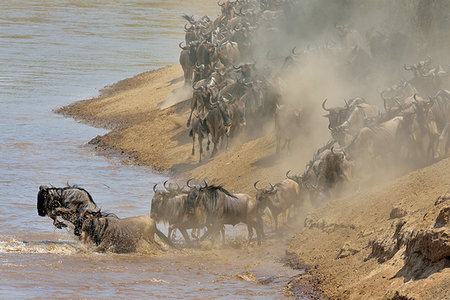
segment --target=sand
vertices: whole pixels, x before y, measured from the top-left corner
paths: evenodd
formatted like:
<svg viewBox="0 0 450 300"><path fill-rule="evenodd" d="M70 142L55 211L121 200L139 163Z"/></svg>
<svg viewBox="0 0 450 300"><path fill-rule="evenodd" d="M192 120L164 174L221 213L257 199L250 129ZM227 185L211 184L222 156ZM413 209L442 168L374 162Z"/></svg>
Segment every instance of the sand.
<svg viewBox="0 0 450 300"><path fill-rule="evenodd" d="M435 229L436 218L440 213L445 220L445 209L450 206L450 200L435 205L436 199L450 189L450 157L427 168L415 171L395 180L365 189L341 199L335 199L324 206L309 213L303 225L304 216L299 217L294 236L287 250L289 263L310 265L308 273L289 283L294 292L296 284L311 283L321 291L324 298L335 298L364 299L406 297L421 299L442 299L450 297L450 282L449 255L445 256L450 245L448 223ZM132 78L124 80L103 89L97 98L78 102L58 110L58 112L95 126L111 129L106 135L94 138L90 143L99 151L108 155L122 154L123 162L151 166L155 171L168 172L181 183L188 178L205 179L210 183L223 184L229 191L256 194L252 184L259 179L262 185L281 181L289 169L303 171L307 156L284 153L280 156L275 155L275 145L272 125L259 134L260 138L235 140L228 152L221 148L216 157L198 162L198 144L195 156L191 155L192 143L186 124L190 107L190 93L183 85L181 66L169 66L164 68L140 74ZM314 150L311 146L304 148L305 152ZM313 292L309 297L318 297ZM439 253L437 257L428 253Z"/></svg>

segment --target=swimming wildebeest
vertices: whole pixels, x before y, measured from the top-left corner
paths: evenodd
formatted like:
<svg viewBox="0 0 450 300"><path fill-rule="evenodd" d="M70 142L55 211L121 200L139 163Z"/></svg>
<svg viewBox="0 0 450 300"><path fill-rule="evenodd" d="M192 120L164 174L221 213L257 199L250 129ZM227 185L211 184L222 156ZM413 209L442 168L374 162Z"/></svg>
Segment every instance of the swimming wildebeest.
<svg viewBox="0 0 450 300"><path fill-rule="evenodd" d="M300 188L297 182L290 179L286 179L274 185L270 184L271 187L266 189L261 189L257 187L258 180L254 183L254 187L259 192L255 195L259 205L259 210L261 211L268 207L271 212L272 216L274 220L275 228L276 232L278 228L278 214L285 213L288 217L288 210L293 206L298 206L296 205L300 200Z"/></svg>
<svg viewBox="0 0 450 300"><path fill-rule="evenodd" d="M188 212L192 214L199 208L206 217L206 223L209 227L208 231L203 238L210 236L214 238L219 231L226 224L235 225L242 222L247 225L248 231L248 243L250 243L253 233L253 228L255 228L258 244L261 244L261 239L262 231L260 226L257 222L257 201L253 198L246 194L232 194L226 190L221 186L209 185L204 180L204 185L194 186L188 196L187 203Z"/></svg>
<svg viewBox="0 0 450 300"><path fill-rule="evenodd" d="M125 218L121 219L116 217L105 214L99 211L95 213L86 212L79 215L75 225L74 233L78 236L83 236L85 242L92 242L98 247L93 251L100 252L110 251L118 253L135 252L137 248L142 240L151 243L156 243L154 236L155 234L168 245L172 246L170 240L160 231L156 227L155 221L151 218L147 216L141 216Z"/></svg>
<svg viewBox="0 0 450 300"><path fill-rule="evenodd" d="M58 216L62 217L62 219L73 224L76 220L77 216L85 212L95 213L100 211L89 193L85 190L77 186L68 186L61 188L51 186L41 185L37 196L37 207L38 215L42 217L47 216L53 219L53 224L59 229L68 226L63 222L57 220Z"/></svg>

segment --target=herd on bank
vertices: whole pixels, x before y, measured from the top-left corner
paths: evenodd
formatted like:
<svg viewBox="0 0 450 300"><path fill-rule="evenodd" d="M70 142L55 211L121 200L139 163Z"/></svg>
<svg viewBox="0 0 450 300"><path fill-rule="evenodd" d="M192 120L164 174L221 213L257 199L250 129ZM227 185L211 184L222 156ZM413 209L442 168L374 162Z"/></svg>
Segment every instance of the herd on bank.
<svg viewBox="0 0 450 300"><path fill-rule="evenodd" d="M72 224L74 234L87 243L94 243L97 251L134 252L142 240L153 244L155 234L168 245L173 245L173 234L179 229L188 247L209 238L214 241L220 233L225 242L225 225L246 224L249 244L255 231L258 244L264 239L263 214L271 215L277 231L279 215L284 215L286 220L303 209L308 200L314 207L334 195L340 195L342 188L357 189L357 179L369 175L376 169L387 169L393 165L407 165L422 166L448 156L450 141L450 99L448 66L433 65L431 56L417 63L403 66L405 72L412 72L412 78L378 92L384 105L384 111L361 97L345 100L342 106L330 107L325 99L321 105L328 119L331 138L324 146L317 150L301 175L286 171L287 178L275 184L262 187L259 181L254 182L255 196L230 192L221 186L210 185L204 180L193 185L190 179L181 187L177 184L164 182L159 190L155 184L150 215L123 219L100 210L86 190L75 186L63 187L41 186L38 193L37 214L52 218L57 229ZM186 84L192 86L191 109L187 124L193 140L192 154L195 154L195 137L198 141L200 162L203 155L203 139L213 142L212 156L217 154L219 142L228 144L228 138L233 138L246 128L251 130L271 121L275 123L276 151L281 152L285 146L289 149L291 141L302 126L302 113L284 101L285 77L291 70L301 68L304 61L311 58L330 57L345 63L335 65L338 71L350 78L364 77L377 58L392 55L398 40L380 33L366 35L366 44L357 30L348 25L335 26L342 41L321 47L299 51L295 48L281 60L274 60L269 50L261 61L261 36L269 36L277 31L278 22L295 1L265 1L237 0L218 3L222 13L214 20L204 17L196 20L193 16L183 16L188 22L185 27L186 34L180 57ZM155 227L157 222L169 223L168 238Z"/></svg>

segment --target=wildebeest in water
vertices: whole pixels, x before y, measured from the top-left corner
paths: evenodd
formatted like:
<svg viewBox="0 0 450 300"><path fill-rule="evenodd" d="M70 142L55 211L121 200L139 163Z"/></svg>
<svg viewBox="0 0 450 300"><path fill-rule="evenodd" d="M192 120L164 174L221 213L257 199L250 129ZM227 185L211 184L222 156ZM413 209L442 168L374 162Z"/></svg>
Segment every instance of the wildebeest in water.
<svg viewBox="0 0 450 300"><path fill-rule="evenodd" d="M151 218L147 216L141 216L125 218L121 219L101 212L91 213L87 212L80 215L75 223L74 233L78 236L83 236L85 242L92 242L98 247L93 251L100 252L109 251L119 253L124 253L136 251L141 241L145 241L151 244L156 243L154 236L155 234L168 245L172 246L170 240L160 231L156 227L155 221Z"/></svg>
<svg viewBox="0 0 450 300"><path fill-rule="evenodd" d="M100 211L90 194L83 188L76 186L67 186L62 188L52 187L54 186L40 185L37 197L37 207L38 215L42 217L47 216L53 219L53 224L59 229L67 226L64 222L58 221L58 217L73 224L76 220L77 216L85 212L95 213Z"/></svg>

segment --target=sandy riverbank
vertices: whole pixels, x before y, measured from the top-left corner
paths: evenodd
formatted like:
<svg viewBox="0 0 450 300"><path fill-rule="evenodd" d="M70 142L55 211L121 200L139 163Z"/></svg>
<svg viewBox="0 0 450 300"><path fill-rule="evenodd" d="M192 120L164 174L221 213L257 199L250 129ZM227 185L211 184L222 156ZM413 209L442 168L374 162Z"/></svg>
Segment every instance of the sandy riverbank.
<svg viewBox="0 0 450 300"><path fill-rule="evenodd" d="M449 200L435 205L436 199L450 189L450 159L446 159L427 168L413 172L389 183L381 184L341 199L337 199L307 215L305 228L295 235L288 249L291 259L311 266L310 272L301 279L317 285L323 292L325 297L362 299L373 298L393 298L395 294L422 299L442 299L450 295L450 277ZM182 100L189 98L189 93L183 90L182 69L178 66L171 66L140 74L132 78L124 80L102 90L98 98L79 102L63 108L57 112L96 126L112 129L108 134L95 138L90 142L100 151L125 153L133 162L150 166L157 170L169 170L175 177L182 178L192 177L223 185L231 191L254 194L253 183L257 180L274 183L283 179L286 171L292 168L302 171L306 161L295 157L281 160L274 155L275 149L273 134L270 128L258 138L235 144L228 152L222 151L213 159L207 159L198 164L198 154L191 156L192 142L185 125L190 103ZM443 226L435 224L439 215L442 220ZM180 102L162 110L171 102Z"/></svg>

